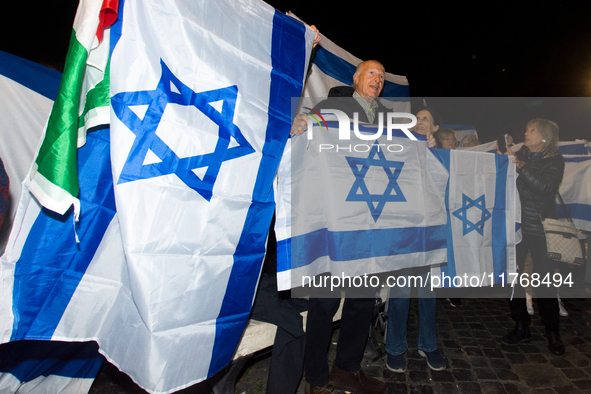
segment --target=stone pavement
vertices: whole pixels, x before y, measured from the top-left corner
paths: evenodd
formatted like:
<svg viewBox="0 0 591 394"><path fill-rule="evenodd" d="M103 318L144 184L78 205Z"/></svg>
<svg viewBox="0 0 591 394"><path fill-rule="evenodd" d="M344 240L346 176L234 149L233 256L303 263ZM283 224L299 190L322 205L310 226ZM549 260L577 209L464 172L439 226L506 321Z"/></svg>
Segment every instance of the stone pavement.
<svg viewBox="0 0 591 394"><path fill-rule="evenodd" d="M514 324L510 318L507 298L462 299L463 306L455 308L443 299L438 300L437 315L438 347L447 359L448 367L443 371L431 371L416 350L417 324L416 313L416 299L412 302L408 333L407 371L403 373L393 373L385 369L385 355L376 359L364 358L364 368L368 374L386 382L391 393L591 393L591 299L569 299L563 300L569 313L569 317L561 317L561 334L566 346L566 356L561 359L554 358L549 353L543 327L534 302L536 313L532 318L532 342L515 347L501 345L500 338L513 328ZM244 370L236 385L235 394L264 393L270 353L266 352L256 356ZM95 394L127 394L144 393L125 376L107 365L97 378L89 393ZM181 393L209 393L202 386L186 389ZM330 350L329 358L334 360L334 344ZM303 381L297 394L304 393ZM335 342L338 335L338 328L333 337Z"/></svg>

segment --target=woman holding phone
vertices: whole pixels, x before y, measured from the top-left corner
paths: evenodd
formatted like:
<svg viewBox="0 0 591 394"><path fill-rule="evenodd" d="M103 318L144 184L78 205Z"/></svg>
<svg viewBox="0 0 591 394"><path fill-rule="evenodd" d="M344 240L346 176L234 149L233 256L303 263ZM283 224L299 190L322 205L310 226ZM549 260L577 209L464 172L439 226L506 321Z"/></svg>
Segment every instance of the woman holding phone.
<svg viewBox="0 0 591 394"><path fill-rule="evenodd" d="M558 141L558 126L554 122L543 119L533 119L527 123L524 144L516 153L507 147L507 155L512 155L516 164L518 176L516 183L520 198L522 219L521 220L522 240L516 247L517 272L522 275L526 258L530 252L533 263L533 272L539 274L541 278L554 273L555 265L547 256L547 247L542 218L557 218L556 195L563 177L565 165L564 157L557 151ZM559 334L559 307L557 297L557 290L553 285L547 286L541 283L536 289L538 297L538 307L545 329L551 355L562 358L565 352L564 345ZM516 323L515 328L502 338L502 342L512 346L531 340L530 326L531 318L527 311L525 293L520 283L516 283L513 296L510 302L511 316Z"/></svg>

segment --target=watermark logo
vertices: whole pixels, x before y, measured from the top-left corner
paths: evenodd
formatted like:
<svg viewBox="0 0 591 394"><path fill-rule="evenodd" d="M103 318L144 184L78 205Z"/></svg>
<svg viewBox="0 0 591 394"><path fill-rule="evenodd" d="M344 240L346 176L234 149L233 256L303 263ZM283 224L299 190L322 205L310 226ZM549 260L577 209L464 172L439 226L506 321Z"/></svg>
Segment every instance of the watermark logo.
<svg viewBox="0 0 591 394"><path fill-rule="evenodd" d="M313 111L314 114L308 112L308 140L313 140L313 122L314 120L322 127L317 117L320 117L324 123L324 126L328 129L327 124L322 114L332 113L336 116L339 126L339 140L351 140L351 119L343 111L334 109L322 109L319 112L309 108L304 108ZM398 129L402 131L410 140L417 141L417 138L408 130L416 125L417 121L416 117L412 114L403 112L391 112L386 114L386 125L385 125L387 140L392 140L393 130ZM356 111L353 115L353 132L358 139L368 141L376 140L384 134L384 113L378 113L378 127L375 133L362 133L359 129L359 116ZM401 119L410 119L410 123L394 123L395 118L396 120Z"/></svg>
<svg viewBox="0 0 591 394"><path fill-rule="evenodd" d="M305 113L309 118L308 127L311 131L311 123L310 118L314 119L320 127L322 131L323 127L318 118L319 117L322 121L324 123L324 127L328 130L328 126L323 116L317 111L311 108L305 107L303 108L311 112Z"/></svg>

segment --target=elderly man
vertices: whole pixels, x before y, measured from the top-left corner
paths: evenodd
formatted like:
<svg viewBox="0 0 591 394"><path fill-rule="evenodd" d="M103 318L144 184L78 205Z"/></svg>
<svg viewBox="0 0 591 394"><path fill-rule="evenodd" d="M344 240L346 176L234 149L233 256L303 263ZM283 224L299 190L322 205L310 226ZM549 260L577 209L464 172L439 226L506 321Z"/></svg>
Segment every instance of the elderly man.
<svg viewBox="0 0 591 394"><path fill-rule="evenodd" d="M331 393L333 389L352 391L357 394L385 394L388 390L384 383L376 379L368 377L361 368L361 364L369 332L375 302L373 297L361 298L346 297L343 306L340 329L335 361L329 373L327 352L332 332L332 320L340 305L340 298L323 298L310 296L306 330L306 338L305 359L306 393L324 394ZM379 120L379 113L385 114L390 111L376 99L380 94L385 84L385 68L379 61L369 60L359 64L353 77L353 88L344 86L331 89L328 98L315 106L315 110L326 108L341 110L352 119L354 113L358 114L359 122L377 124ZM291 132L292 136L303 134L307 127L307 115L296 115ZM428 147L435 146L435 139L429 134L428 139Z"/></svg>
<svg viewBox="0 0 591 394"><path fill-rule="evenodd" d="M369 60L359 64L353 77L353 88L346 86L332 88L329 93L329 98L316 105L314 109L328 108L340 110L344 112L352 119L354 113L358 113L360 122L377 124L379 112L387 113L389 110L376 100L384 86L385 78L385 70L382 64L374 60ZM307 115L300 114L295 117L291 132L292 136L300 135L307 130Z"/></svg>

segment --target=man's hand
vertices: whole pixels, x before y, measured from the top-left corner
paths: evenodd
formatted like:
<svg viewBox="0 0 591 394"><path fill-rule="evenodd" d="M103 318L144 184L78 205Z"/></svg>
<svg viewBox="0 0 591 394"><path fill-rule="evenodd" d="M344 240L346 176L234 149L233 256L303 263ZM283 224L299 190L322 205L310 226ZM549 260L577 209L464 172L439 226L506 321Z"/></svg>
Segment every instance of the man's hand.
<svg viewBox="0 0 591 394"><path fill-rule="evenodd" d="M290 136L297 136L303 134L307 129L308 120L308 116L304 114L299 114L295 116L290 133Z"/></svg>
<svg viewBox="0 0 591 394"><path fill-rule="evenodd" d="M313 47L314 47L321 41L321 37L318 30L315 25L312 25L310 26L315 33L315 34L313 42Z"/></svg>

